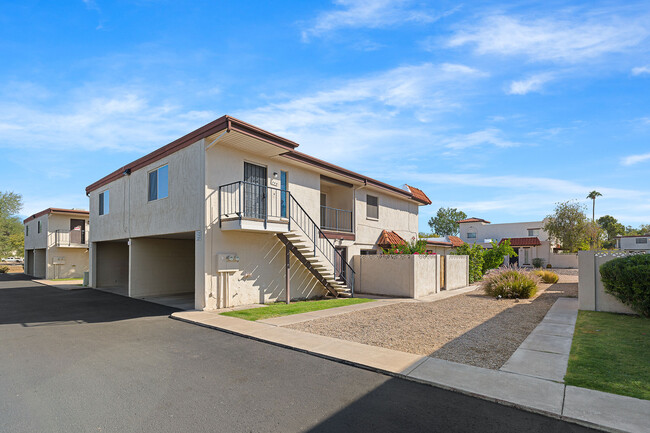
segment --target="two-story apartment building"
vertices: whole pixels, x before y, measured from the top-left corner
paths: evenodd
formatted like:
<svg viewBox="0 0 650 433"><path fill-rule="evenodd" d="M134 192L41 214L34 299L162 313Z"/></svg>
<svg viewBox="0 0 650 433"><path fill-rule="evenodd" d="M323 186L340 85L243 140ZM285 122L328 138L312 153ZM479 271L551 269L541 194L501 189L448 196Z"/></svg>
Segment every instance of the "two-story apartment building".
<svg viewBox="0 0 650 433"><path fill-rule="evenodd" d="M84 210L72 209L48 208L29 217L24 220L24 238L25 242L24 261L25 273L36 278L54 279L59 278L82 278L84 272L88 271L89 257L89 246L88 242L89 228L89 212Z"/></svg>
<svg viewBox="0 0 650 433"><path fill-rule="evenodd" d="M616 249L632 252L643 251L650 252L650 233L645 235L620 235L616 237Z"/></svg>
<svg viewBox="0 0 650 433"><path fill-rule="evenodd" d="M491 242L501 243L506 239L510 239L510 244L517 253L517 257L508 257L510 264L523 267L531 266L534 258L542 258L545 264L551 264L552 267L567 268L577 267L577 254L559 254L557 245L543 228L544 221L493 224L481 218L473 217L458 221L460 228L460 239L470 244L479 244L486 248L491 248Z"/></svg>
<svg viewBox="0 0 650 433"><path fill-rule="evenodd" d="M123 167L87 187L90 204L90 220L93 227L90 251L90 285L111 290L135 297L193 294L196 309L210 309L296 298L308 298L325 295L350 295L354 288L354 271L350 265L353 256L378 250L377 243L383 229L390 229L407 240L418 235L418 208L431 202L423 192L413 187L395 187L296 151L298 144L229 116L224 116Z"/></svg>

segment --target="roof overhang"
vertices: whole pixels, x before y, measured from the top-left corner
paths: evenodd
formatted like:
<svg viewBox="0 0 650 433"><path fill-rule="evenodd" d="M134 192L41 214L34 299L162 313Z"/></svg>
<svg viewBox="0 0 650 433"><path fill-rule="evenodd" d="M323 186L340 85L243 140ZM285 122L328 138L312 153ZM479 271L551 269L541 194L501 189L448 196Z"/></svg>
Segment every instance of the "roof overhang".
<svg viewBox="0 0 650 433"><path fill-rule="evenodd" d="M50 208L44 210L30 216L23 221L24 224L40 217L44 215L53 213L60 214L76 215L87 216L89 215L89 211L77 209Z"/></svg>

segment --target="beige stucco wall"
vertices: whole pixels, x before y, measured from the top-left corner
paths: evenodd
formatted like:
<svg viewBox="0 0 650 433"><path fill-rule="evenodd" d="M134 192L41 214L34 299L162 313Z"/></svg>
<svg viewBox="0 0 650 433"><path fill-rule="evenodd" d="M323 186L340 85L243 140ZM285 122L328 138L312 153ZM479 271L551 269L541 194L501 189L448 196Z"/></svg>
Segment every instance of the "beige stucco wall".
<svg viewBox="0 0 650 433"><path fill-rule="evenodd" d="M440 290L438 286L440 279L438 275L440 256L434 255L364 255L355 260L358 264L357 269L359 283L356 292L360 293L409 298L417 298L435 293Z"/></svg>
<svg viewBox="0 0 650 433"><path fill-rule="evenodd" d="M553 268L578 268L579 264L578 254L561 254L551 253L550 258L546 263L550 263Z"/></svg>
<svg viewBox="0 0 650 433"><path fill-rule="evenodd" d="M452 249L452 247L439 246L427 245L425 249L427 252L431 252L440 255L445 256L451 253Z"/></svg>
<svg viewBox="0 0 650 433"><path fill-rule="evenodd" d="M84 273L89 270L89 256L87 248L60 248L53 246L47 250L47 273L46 277L49 279L62 278L82 278ZM62 258L63 264L61 264L57 258Z"/></svg>
<svg viewBox="0 0 650 433"><path fill-rule="evenodd" d="M139 297L194 292L194 240L136 238L131 240L130 255L130 296Z"/></svg>
<svg viewBox="0 0 650 433"><path fill-rule="evenodd" d="M202 162L203 142L202 140L132 173L124 176L90 193L89 200L91 233L90 240L96 242L107 240L124 239L170 233L189 232L201 229L204 187L201 168ZM152 170L168 164L168 197L148 202L148 173ZM98 215L99 194L109 189L109 213L105 215Z"/></svg>
<svg viewBox="0 0 650 433"><path fill-rule="evenodd" d="M96 274L94 278L91 282L92 287L128 287L129 273L129 246L127 242L101 242L93 245L94 252L96 255L96 261L101 264L96 267Z"/></svg>
<svg viewBox="0 0 650 433"><path fill-rule="evenodd" d="M638 251L645 251L650 250L650 236L638 236L636 237L622 237L618 239L619 249L623 250ZM649 239L647 243L639 244L635 243L637 238L644 238Z"/></svg>
<svg viewBox="0 0 650 433"><path fill-rule="evenodd" d="M601 265L617 257L625 257L626 253L599 253L597 254L593 251L580 251L578 255L579 259L579 309L583 310L633 314L633 310L619 301L613 296L605 292L603 284L601 280L599 270Z"/></svg>
<svg viewBox="0 0 650 433"><path fill-rule="evenodd" d="M451 290L468 286L469 284L469 256L463 255L449 255L445 257L445 290Z"/></svg>
<svg viewBox="0 0 650 433"><path fill-rule="evenodd" d="M29 226L29 235L25 237L25 250L38 249L42 248L46 248L48 243L48 215L46 214L41 216L26 223L25 226ZM41 233L38 233L38 224L39 220L42 224L42 228Z"/></svg>
<svg viewBox="0 0 650 433"><path fill-rule="evenodd" d="M34 249L34 263L33 272L32 276L38 278L45 278L47 270L47 251L44 247L43 249Z"/></svg>

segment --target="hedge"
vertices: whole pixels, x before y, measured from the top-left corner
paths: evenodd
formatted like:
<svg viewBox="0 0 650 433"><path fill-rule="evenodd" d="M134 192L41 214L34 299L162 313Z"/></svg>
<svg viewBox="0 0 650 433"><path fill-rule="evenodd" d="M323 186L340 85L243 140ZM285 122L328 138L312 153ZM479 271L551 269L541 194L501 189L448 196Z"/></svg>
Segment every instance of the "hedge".
<svg viewBox="0 0 650 433"><path fill-rule="evenodd" d="M605 288L606 292L611 294L638 313L643 316L650 317L650 255L646 254L635 255L614 259L600 266L601 279Z"/></svg>

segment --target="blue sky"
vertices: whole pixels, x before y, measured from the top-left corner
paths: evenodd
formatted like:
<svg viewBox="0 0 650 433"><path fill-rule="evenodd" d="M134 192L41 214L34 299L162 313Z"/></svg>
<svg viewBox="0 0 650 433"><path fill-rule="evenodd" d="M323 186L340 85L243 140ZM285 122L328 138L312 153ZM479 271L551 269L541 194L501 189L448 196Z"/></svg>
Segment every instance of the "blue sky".
<svg viewBox="0 0 650 433"><path fill-rule="evenodd" d="M420 227L444 205L497 223L539 219L552 212L555 202L576 199L589 206L586 194L595 188L602 193L595 214L611 214L627 225L650 223L650 4L646 2L484 2L352 0L302 2L130 1L82 0L61 2L9 1L0 6L0 189L21 192L25 200L24 216L51 206L88 208L84 187L124 164L226 113L301 143L301 151L396 185L409 183L424 189L434 204L421 208Z"/></svg>

